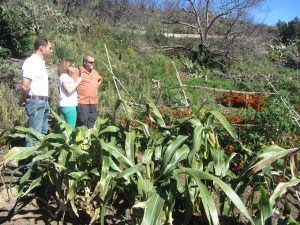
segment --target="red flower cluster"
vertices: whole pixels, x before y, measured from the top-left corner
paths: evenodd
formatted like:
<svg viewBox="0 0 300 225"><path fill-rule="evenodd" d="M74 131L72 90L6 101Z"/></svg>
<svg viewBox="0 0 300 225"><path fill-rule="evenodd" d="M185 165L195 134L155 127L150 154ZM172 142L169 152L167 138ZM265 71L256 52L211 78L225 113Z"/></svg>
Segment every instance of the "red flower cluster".
<svg viewBox="0 0 300 225"><path fill-rule="evenodd" d="M241 161L233 162L230 167L231 171L232 171L234 172L244 168L246 164L247 163L243 160L239 160Z"/></svg>
<svg viewBox="0 0 300 225"><path fill-rule="evenodd" d="M255 110L259 110L264 105L266 98L266 96L250 94L235 93L229 92L231 93L226 93L221 101L221 104L226 105L224 106L230 105L234 107L247 107L247 108L251 107L255 109Z"/></svg>
<svg viewBox="0 0 300 225"><path fill-rule="evenodd" d="M149 117L151 116L146 116L146 121L149 126L151 126L155 129L159 128L158 127L156 123L152 121L153 120Z"/></svg>
<svg viewBox="0 0 300 225"><path fill-rule="evenodd" d="M227 113L229 114L225 115L226 119L231 123L238 124L242 122L242 118L241 117L237 115L232 113Z"/></svg>
<svg viewBox="0 0 300 225"><path fill-rule="evenodd" d="M191 114L191 110L183 109L173 109L172 112L173 115L176 115L181 117L185 117L190 115Z"/></svg>
<svg viewBox="0 0 300 225"><path fill-rule="evenodd" d="M140 126L137 122L131 120L127 120L127 118L123 116L120 116L116 118L116 122L122 126L125 127L127 125L132 126L130 127L136 128Z"/></svg>
<svg viewBox="0 0 300 225"><path fill-rule="evenodd" d="M300 142L300 136L298 136L295 134L290 134L288 137L289 141L293 143L294 144L296 144Z"/></svg>
<svg viewBox="0 0 300 225"><path fill-rule="evenodd" d="M165 108L160 108L159 111L163 118L166 124L166 126L168 126L177 122L178 119L189 116L192 112L191 110L185 109L171 109L164 107ZM148 115L146 116L146 120L147 124L157 130L158 126L155 120L154 122L154 117L149 116L153 114L153 109L150 109L150 115Z"/></svg>
<svg viewBox="0 0 300 225"><path fill-rule="evenodd" d="M234 151L235 147L231 144L227 147L224 147L224 151L229 151L230 152ZM237 148L236 149L237 151Z"/></svg>

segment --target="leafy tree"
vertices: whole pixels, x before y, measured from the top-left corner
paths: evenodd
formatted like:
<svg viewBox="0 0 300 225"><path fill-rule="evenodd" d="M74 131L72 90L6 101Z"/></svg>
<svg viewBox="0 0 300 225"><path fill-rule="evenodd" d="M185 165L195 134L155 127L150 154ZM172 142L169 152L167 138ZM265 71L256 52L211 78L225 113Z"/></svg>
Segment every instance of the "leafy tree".
<svg viewBox="0 0 300 225"><path fill-rule="evenodd" d="M295 17L293 20L287 23L282 21L279 21L277 24L278 35L282 43L287 44L291 41L298 40L300 39L300 21L298 17Z"/></svg>
<svg viewBox="0 0 300 225"><path fill-rule="evenodd" d="M33 31L27 26L23 26L26 22L26 18L28 18L27 11L26 7L19 7L17 8L7 4L8 5L0 5L0 45L2 49L4 49L2 56L9 55L10 53L14 56L18 57L19 56L23 56L27 54L31 51ZM8 48L9 50L4 51Z"/></svg>
<svg viewBox="0 0 300 225"><path fill-rule="evenodd" d="M30 54L32 51L33 41L37 35L46 35L51 37L52 32L56 35L74 33L75 29L76 21L73 17L66 17L64 12L57 6L51 3L29 0L21 1L18 0L14 1L10 1L5 3L0 6L0 53L8 55L11 51L11 55L15 57L21 57Z"/></svg>

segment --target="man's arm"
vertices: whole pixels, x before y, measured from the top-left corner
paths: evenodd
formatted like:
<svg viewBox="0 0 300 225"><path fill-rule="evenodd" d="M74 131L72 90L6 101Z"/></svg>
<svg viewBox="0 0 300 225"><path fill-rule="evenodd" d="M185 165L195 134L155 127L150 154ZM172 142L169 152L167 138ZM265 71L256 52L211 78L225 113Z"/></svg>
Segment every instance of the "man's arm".
<svg viewBox="0 0 300 225"><path fill-rule="evenodd" d="M31 79L23 77L22 84L22 90L21 97L19 101L19 105L21 106L25 106L26 104L26 100L28 97L31 87Z"/></svg>
<svg viewBox="0 0 300 225"><path fill-rule="evenodd" d="M103 81L103 77L99 75L98 82L97 83L99 87L101 85Z"/></svg>

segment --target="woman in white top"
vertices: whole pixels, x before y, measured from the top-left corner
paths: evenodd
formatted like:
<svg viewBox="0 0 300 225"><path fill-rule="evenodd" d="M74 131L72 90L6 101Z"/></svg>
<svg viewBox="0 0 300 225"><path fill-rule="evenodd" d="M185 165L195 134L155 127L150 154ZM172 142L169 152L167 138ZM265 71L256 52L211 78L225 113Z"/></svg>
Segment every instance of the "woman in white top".
<svg viewBox="0 0 300 225"><path fill-rule="evenodd" d="M77 116L76 107L78 105L77 94L76 89L82 79L80 76L76 82L70 77L75 73L76 69L74 65L74 60L68 59L63 59L60 64L58 68L59 82L59 86L60 96L59 101L60 109L65 118L66 122L72 126L75 129Z"/></svg>

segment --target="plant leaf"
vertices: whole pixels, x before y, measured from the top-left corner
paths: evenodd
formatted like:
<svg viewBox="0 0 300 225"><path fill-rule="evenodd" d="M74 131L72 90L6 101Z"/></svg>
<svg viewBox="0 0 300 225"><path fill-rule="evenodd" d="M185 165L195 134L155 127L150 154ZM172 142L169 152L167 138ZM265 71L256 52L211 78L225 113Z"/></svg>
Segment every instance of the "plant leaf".
<svg viewBox="0 0 300 225"><path fill-rule="evenodd" d="M214 181L223 191L232 202L251 223L254 224L253 220L247 209L244 204L240 198L234 191L230 186L217 177L205 172L193 169L187 168L183 168L174 171L174 175L176 176L180 173L184 173L190 176L195 179L205 179Z"/></svg>
<svg viewBox="0 0 300 225"><path fill-rule="evenodd" d="M136 134L135 136L135 131L131 131L129 132L125 132L126 137L125 142L125 152L128 159L131 160L132 164L135 164L134 160L135 154L135 150L134 145Z"/></svg>
<svg viewBox="0 0 300 225"><path fill-rule="evenodd" d="M277 185L273 193L270 197L270 204L272 208L275 206L276 199L282 195L286 190L288 188L296 185L300 183L300 179L296 178L292 178L290 181L286 182L282 182Z"/></svg>
<svg viewBox="0 0 300 225"><path fill-rule="evenodd" d="M142 222L142 225L151 225L162 224L161 221L161 216L164 205L164 199L156 192L154 192L150 198L146 203L145 211L144 214Z"/></svg>
<svg viewBox="0 0 300 225"><path fill-rule="evenodd" d="M110 153L121 163L128 167L130 167L134 165L131 161L130 159L129 159L118 150L115 146L110 143L103 142L105 141L101 139L100 141L101 145L102 148Z"/></svg>

